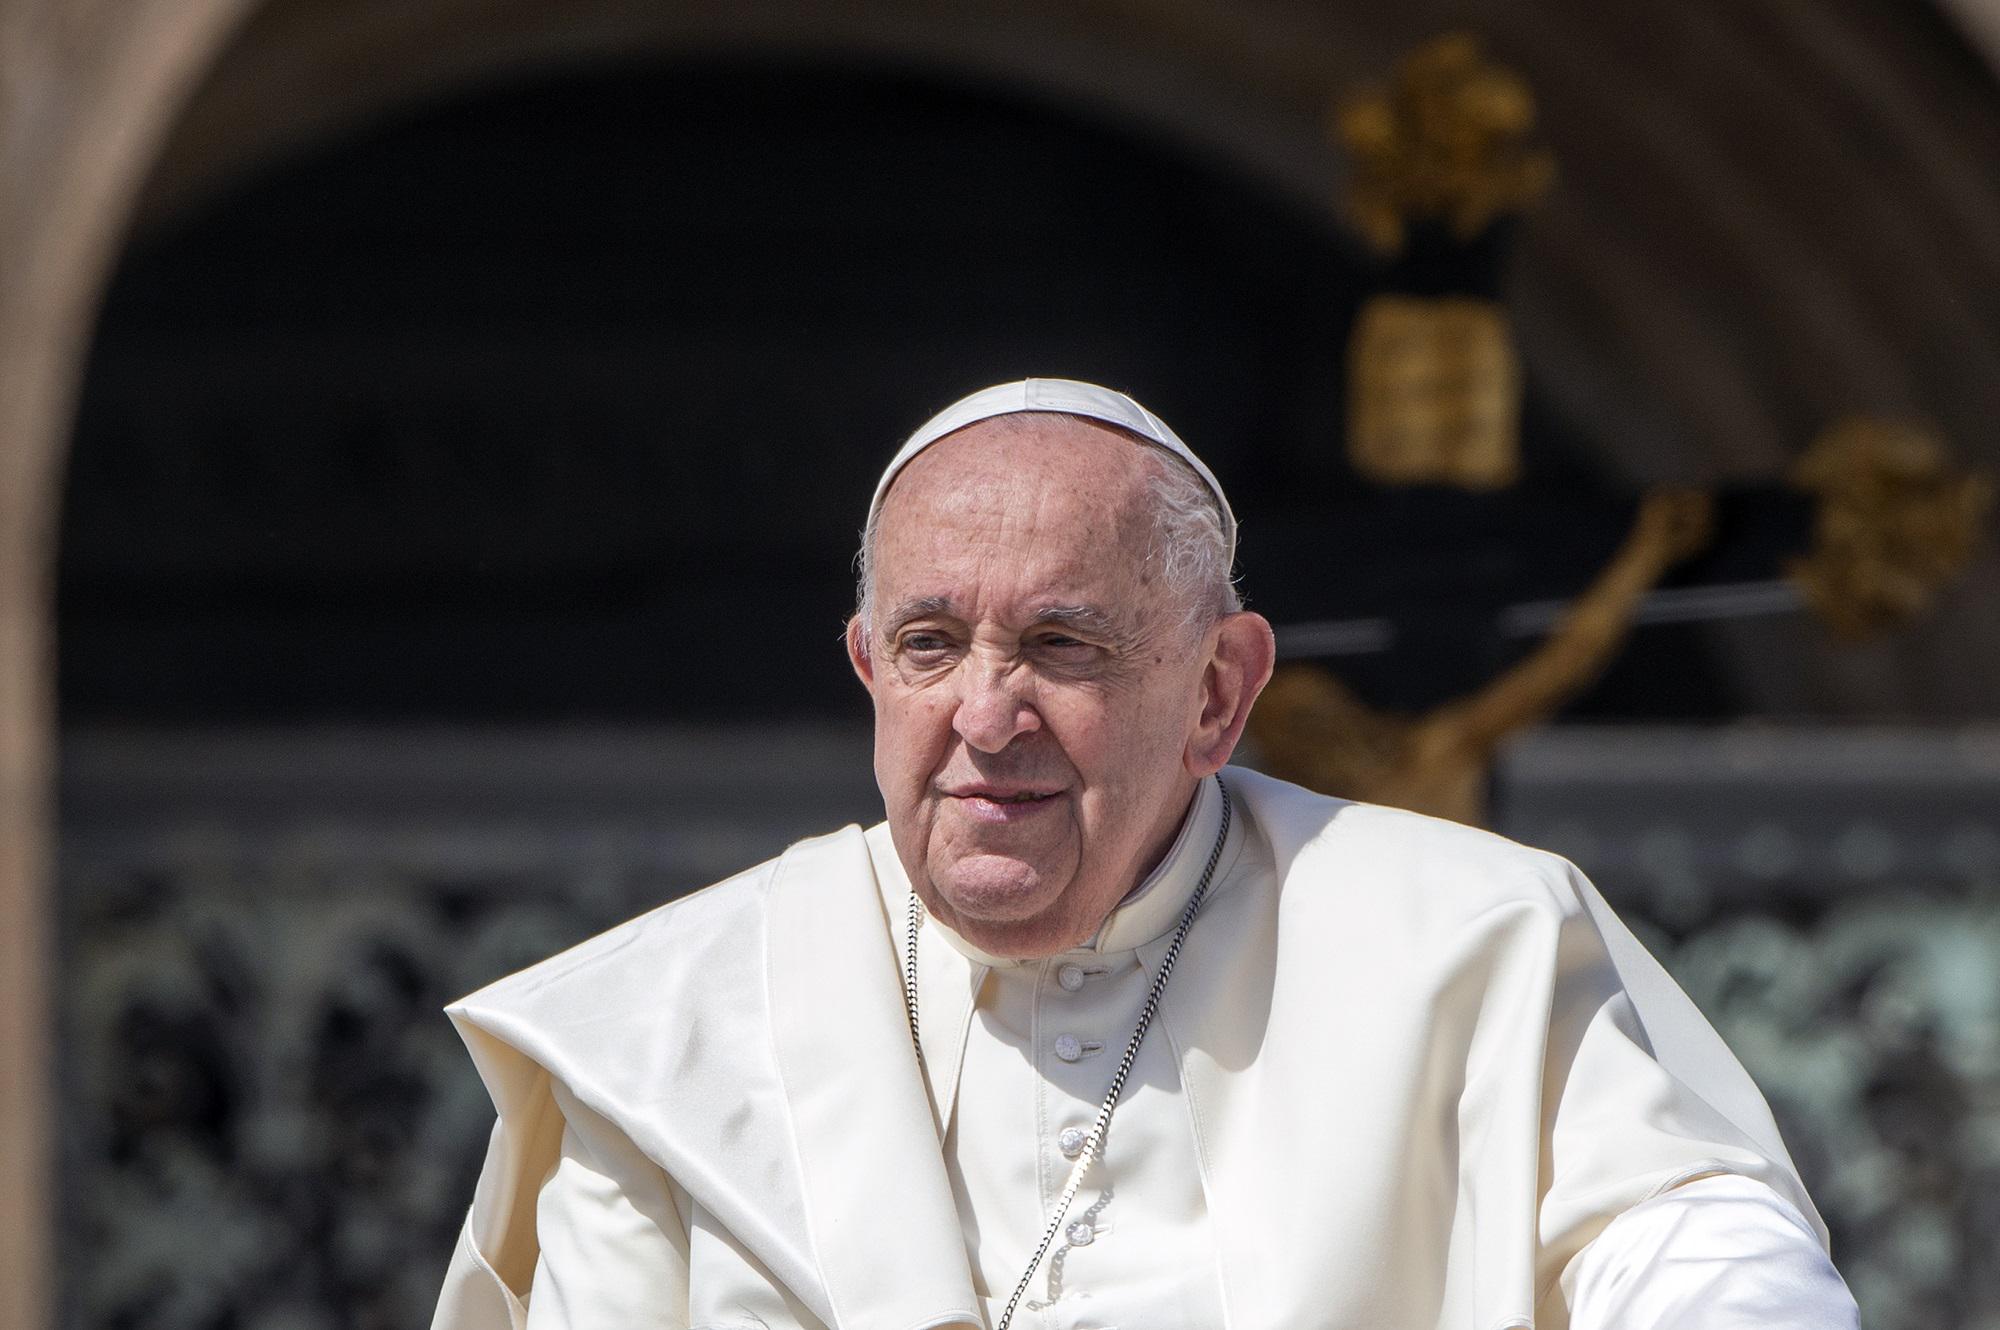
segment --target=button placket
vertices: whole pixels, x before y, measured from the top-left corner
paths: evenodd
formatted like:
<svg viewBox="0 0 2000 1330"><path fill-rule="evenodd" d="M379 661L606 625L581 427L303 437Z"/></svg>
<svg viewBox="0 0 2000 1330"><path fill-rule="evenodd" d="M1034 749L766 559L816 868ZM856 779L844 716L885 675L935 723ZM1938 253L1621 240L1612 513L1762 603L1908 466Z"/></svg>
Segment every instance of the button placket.
<svg viewBox="0 0 2000 1330"><path fill-rule="evenodd" d="M1075 954L1046 961L1035 1003L1043 1029L1044 1092L1068 1101L1051 1119L1043 1117L1043 1150L1054 1144L1056 1151L1043 1156L1044 1179L1060 1178L1081 1159L1088 1142L1090 1116L1098 1108L1108 1070L1097 1057L1119 1049L1078 1032L1128 1022L1151 976L1134 956L1127 965L1123 956L1106 964L1101 957ZM1095 1243L1110 1229L1099 1220L1111 1200L1110 1177L1096 1164L1049 1256L1049 1306L1088 1296L1083 1289L1064 1291L1063 1283L1067 1254ZM1044 1100L1053 1109L1057 1099Z"/></svg>
<svg viewBox="0 0 2000 1330"><path fill-rule="evenodd" d="M984 1024L1003 1037L986 1047L973 1043L967 1066L984 1068L983 1093L960 1096L957 1142L992 1142L993 1149L960 1149L953 1180L968 1231L982 1236L970 1251L980 1285L1004 1293L1020 1272L1009 1264L1034 1243L1087 1145L1089 1128L1155 976L1138 952L1122 947L1152 920L1136 916L1092 945L1001 970L976 1000L976 1020L990 1007L1005 1017ZM1090 1167L1044 1256L1048 1281L1026 1291L1015 1330L1034 1324L1049 1330L1110 1330L1117 1325L1221 1325L1214 1275L1203 1258L1212 1235L1200 1183L1200 1148L1189 1118L1174 1103L1180 1080L1174 1051L1156 1030L1139 1049L1120 1122L1107 1139L1105 1156ZM1111 1191L1133 1183L1131 1211L1115 1221ZM1027 1120L1014 1107L1030 1084L1033 1108ZM1095 1034L1109 1057L1087 1055L1085 1037ZM1176 1167L1138 1167L1166 1159Z"/></svg>

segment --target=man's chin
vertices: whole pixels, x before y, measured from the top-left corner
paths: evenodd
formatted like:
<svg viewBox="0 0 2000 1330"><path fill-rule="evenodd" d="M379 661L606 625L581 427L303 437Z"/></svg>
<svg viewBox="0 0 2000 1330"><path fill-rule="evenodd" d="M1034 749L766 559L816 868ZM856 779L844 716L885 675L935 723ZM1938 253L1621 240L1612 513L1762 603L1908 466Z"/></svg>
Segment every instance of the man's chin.
<svg viewBox="0 0 2000 1330"><path fill-rule="evenodd" d="M962 860L931 876L934 886L961 925L1000 928L1023 925L1047 916L1060 900L1064 883L1052 880L1029 863L1006 856L984 855Z"/></svg>
<svg viewBox="0 0 2000 1330"><path fill-rule="evenodd" d="M1027 908L1027 902L1017 900L1012 903L1023 908L1017 916L995 916L992 902L980 902L980 915L956 911L944 920L961 939L989 955L1014 960L1035 960L1069 949L1091 930L1080 930L1070 921L1059 896L1039 909Z"/></svg>

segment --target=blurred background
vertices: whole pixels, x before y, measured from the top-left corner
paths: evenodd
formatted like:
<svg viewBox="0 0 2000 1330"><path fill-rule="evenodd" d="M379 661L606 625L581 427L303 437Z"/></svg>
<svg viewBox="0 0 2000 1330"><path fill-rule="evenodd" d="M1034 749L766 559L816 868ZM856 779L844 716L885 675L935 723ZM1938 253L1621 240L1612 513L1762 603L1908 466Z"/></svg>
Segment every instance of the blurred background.
<svg viewBox="0 0 2000 1330"><path fill-rule="evenodd" d="M1991 502L2000 438L2000 5L1986 0L1689 0L1670 6L1279 0L1030 4L762 0L650 6L611 0L0 0L0 1148L0 1323L128 1330L299 1330L426 1325L492 1112L439 1006L502 974L843 821L877 821L864 700L839 651L859 525L879 467L908 430L966 390L1030 374L1120 386L1170 420L1222 477L1241 516L1244 595L1279 626L1282 664L1243 759L1322 789L1480 823L1575 858L1694 996L1767 1090L1871 1328L2000 1330L2000 575Z"/></svg>

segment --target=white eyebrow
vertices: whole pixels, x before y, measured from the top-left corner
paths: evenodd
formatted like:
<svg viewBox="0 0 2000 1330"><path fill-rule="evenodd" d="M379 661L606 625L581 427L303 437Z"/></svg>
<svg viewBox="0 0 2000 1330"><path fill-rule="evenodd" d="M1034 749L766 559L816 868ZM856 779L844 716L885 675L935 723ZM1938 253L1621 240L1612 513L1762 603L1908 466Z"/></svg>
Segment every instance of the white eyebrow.
<svg viewBox="0 0 2000 1330"><path fill-rule="evenodd" d="M884 626L891 631L913 620L935 614L950 614L952 610L950 597L934 595L909 599L896 605L884 619Z"/></svg>
<svg viewBox="0 0 2000 1330"><path fill-rule="evenodd" d="M1095 606L1084 604L1040 606L1032 615L1032 623L1037 626L1053 625L1070 627L1099 636L1110 637L1117 633L1116 622L1110 614ZM952 600L947 596L933 595L908 599L896 605L883 619L884 631L893 632L912 621L933 615L956 616Z"/></svg>
<svg viewBox="0 0 2000 1330"><path fill-rule="evenodd" d="M1114 631L1114 623L1110 615L1093 606L1086 605L1047 606L1037 611L1035 618L1036 624L1056 624L1074 627L1099 635L1111 635Z"/></svg>

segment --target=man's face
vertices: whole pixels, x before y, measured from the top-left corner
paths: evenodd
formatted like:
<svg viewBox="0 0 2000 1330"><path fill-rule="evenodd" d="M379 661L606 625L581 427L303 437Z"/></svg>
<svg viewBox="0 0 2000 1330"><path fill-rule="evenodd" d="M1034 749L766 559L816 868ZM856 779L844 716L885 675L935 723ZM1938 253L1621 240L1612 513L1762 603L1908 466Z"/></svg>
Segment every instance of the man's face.
<svg viewBox="0 0 2000 1330"><path fill-rule="evenodd" d="M977 945L1001 955L1045 955L1082 942L1164 852L1182 819L1198 773L1188 746L1203 716L1214 633L1186 627L1187 607L1164 586L1153 560L1154 522L1146 494L1146 448L1112 429L1060 414L1025 414L978 423L930 447L901 472L884 503L873 562L872 624L850 627L850 651L875 704L875 769L899 857L928 908Z"/></svg>

